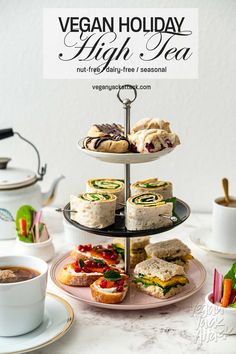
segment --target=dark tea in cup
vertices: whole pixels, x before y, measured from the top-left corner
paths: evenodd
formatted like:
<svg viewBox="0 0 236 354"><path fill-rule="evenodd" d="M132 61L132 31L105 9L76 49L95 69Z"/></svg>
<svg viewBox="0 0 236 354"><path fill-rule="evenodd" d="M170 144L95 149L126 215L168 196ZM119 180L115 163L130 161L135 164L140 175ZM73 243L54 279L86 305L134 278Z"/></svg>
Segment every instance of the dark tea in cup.
<svg viewBox="0 0 236 354"><path fill-rule="evenodd" d="M37 271L33 269L24 267L8 266L3 266L5 267L0 267L0 283L13 283L20 282L32 279L40 275L40 272Z"/></svg>

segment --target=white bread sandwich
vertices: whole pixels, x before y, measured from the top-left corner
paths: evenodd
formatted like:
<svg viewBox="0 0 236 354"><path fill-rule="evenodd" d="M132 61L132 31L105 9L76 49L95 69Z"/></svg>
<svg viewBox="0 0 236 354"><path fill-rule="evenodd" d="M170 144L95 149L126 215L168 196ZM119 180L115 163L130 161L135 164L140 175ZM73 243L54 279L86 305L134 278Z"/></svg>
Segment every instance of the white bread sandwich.
<svg viewBox="0 0 236 354"><path fill-rule="evenodd" d="M100 260L92 259L94 260L88 260L84 261L83 259L78 259L73 263L67 264L63 266L59 272L58 276L58 280L62 283L66 285L82 287L87 287L91 285L95 281L102 276L104 272L110 270L110 268L104 261Z"/></svg>
<svg viewBox="0 0 236 354"><path fill-rule="evenodd" d="M189 282L184 271L183 267L157 258L153 259L149 259L142 262L137 265L134 270L134 279L133 281L139 289L147 294L160 299L167 298L171 297L182 291L183 287Z"/></svg>
<svg viewBox="0 0 236 354"><path fill-rule="evenodd" d="M145 248L148 258L151 258L156 257L164 260L170 262L187 267L188 265L188 261L192 259L191 251L188 246L178 239L170 239L172 240L162 241L158 242L149 244Z"/></svg>
<svg viewBox="0 0 236 354"><path fill-rule="evenodd" d="M149 243L150 241L150 237L148 236L144 236L146 237L135 237L130 239L130 264L131 268L133 268L139 263L146 259L147 257L146 253L145 248ZM119 253L119 250L123 250L123 254L124 252L125 239L123 238L116 238L114 239L113 240L113 244L116 248Z"/></svg>
<svg viewBox="0 0 236 354"><path fill-rule="evenodd" d="M122 302L126 295L128 288L128 281L129 277L125 274L121 274L114 270L110 270L105 272L103 277L101 277L92 284L90 286L92 296L94 300L98 302L110 304L114 304Z"/></svg>
<svg viewBox="0 0 236 354"><path fill-rule="evenodd" d="M87 244L85 245L81 245L75 246L71 253L71 257L76 260L78 259L82 259L86 260L91 258L100 259L104 261L110 266L122 269L123 267L124 269L124 262L122 256L122 254L117 252L117 250L115 246L111 244L101 245L97 245Z"/></svg>

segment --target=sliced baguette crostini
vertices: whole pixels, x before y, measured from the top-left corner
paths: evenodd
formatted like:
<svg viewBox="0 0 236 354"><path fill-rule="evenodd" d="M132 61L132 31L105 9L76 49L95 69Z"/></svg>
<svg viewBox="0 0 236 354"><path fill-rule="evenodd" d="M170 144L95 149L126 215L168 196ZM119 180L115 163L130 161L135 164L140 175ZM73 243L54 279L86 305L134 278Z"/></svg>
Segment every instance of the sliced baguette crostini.
<svg viewBox="0 0 236 354"><path fill-rule="evenodd" d="M80 258L85 260L87 259L94 258L103 260L110 266L120 268L124 268L124 262L121 254L117 252L116 246L112 244L104 245L95 245L87 244L85 245L79 245L74 248L71 253L71 257L76 260Z"/></svg>
<svg viewBox="0 0 236 354"><path fill-rule="evenodd" d="M95 301L108 304L114 304L122 302L125 297L128 290L128 281L129 277L125 274L120 274L119 272L112 270L108 270L110 271L105 272L103 276L98 279L92 284L90 286L92 296Z"/></svg>
<svg viewBox="0 0 236 354"><path fill-rule="evenodd" d="M87 287L89 286L100 277L102 276L104 272L109 270L111 268L102 260L98 260L94 259L88 260L79 259L72 263L64 265L59 272L58 276L58 280L62 283L66 285L75 286Z"/></svg>

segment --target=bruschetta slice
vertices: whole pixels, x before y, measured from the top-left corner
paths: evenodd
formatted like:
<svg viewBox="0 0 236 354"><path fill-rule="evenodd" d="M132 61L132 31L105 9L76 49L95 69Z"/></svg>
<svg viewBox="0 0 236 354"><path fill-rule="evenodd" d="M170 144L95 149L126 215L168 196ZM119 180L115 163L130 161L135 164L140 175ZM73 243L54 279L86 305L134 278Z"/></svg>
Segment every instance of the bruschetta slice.
<svg viewBox="0 0 236 354"><path fill-rule="evenodd" d="M109 266L119 268L121 269L124 268L124 262L122 256L122 254L117 252L117 248L112 244L100 245L96 245L94 246L90 244L86 244L88 245L79 245L74 248L71 253L71 257L76 260L80 258L85 260L88 259L92 258L104 260Z"/></svg>
<svg viewBox="0 0 236 354"><path fill-rule="evenodd" d="M108 304L114 304L122 302L126 295L128 288L128 281L129 277L125 274L121 274L115 270L109 270L104 273L104 275L98 279L92 284L90 286L92 296L95 301Z"/></svg>
<svg viewBox="0 0 236 354"><path fill-rule="evenodd" d="M102 260L98 260L94 259L92 260L88 260L78 259L73 263L67 264L63 266L59 272L58 276L58 280L62 283L66 285L82 287L87 287L91 285L95 281L102 276L104 272L109 270L111 268Z"/></svg>

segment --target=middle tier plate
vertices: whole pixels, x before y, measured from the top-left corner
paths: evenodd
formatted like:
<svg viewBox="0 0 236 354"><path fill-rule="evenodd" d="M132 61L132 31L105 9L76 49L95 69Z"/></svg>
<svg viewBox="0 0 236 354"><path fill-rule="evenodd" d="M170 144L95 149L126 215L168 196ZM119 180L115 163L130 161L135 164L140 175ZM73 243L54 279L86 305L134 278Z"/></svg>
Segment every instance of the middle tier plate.
<svg viewBox="0 0 236 354"><path fill-rule="evenodd" d="M112 163L133 164L149 162L156 160L169 153L173 151L175 149L173 148L166 148L160 151L152 153L133 153L129 152L125 153L115 153L103 152L93 151L85 149L81 146L81 142L79 140L78 146L79 150L80 150L85 154L93 158L99 159L100 160L104 162Z"/></svg>
<svg viewBox="0 0 236 354"><path fill-rule="evenodd" d="M190 207L183 201L177 198L175 209L175 213L178 218L178 221L173 223L171 226L154 229L142 230L130 231L125 228L125 222L124 215L120 214L122 216L116 216L114 224L108 227L103 229L91 228L84 226L75 221L70 219L70 202L65 207L63 213L65 218L69 223L78 228L84 231L95 234L109 237L113 236L120 237L136 237L141 236L152 235L160 233L165 232L179 225L185 221L189 217L190 213Z"/></svg>

